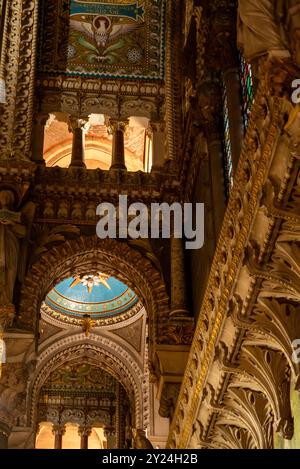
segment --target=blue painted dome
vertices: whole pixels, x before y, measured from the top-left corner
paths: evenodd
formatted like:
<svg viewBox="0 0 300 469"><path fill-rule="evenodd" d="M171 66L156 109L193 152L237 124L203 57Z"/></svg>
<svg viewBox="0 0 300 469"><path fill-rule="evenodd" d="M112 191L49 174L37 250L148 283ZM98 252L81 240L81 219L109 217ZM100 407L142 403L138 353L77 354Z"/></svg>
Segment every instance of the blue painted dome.
<svg viewBox="0 0 300 469"><path fill-rule="evenodd" d="M126 285L115 278L104 274L99 273L98 275L88 275L80 277L71 277L62 281L52 289L46 297L45 302L50 309L60 315L76 318L81 318L85 315L89 315L93 320L102 319L120 315L133 307L138 302L138 298L134 292Z"/></svg>

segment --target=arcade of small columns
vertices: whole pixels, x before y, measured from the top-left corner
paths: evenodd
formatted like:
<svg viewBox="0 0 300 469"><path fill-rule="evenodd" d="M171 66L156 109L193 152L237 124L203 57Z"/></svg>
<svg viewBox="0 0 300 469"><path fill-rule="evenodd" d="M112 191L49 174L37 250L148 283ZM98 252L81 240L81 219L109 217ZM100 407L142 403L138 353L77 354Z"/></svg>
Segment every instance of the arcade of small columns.
<svg viewBox="0 0 300 469"><path fill-rule="evenodd" d="M109 118L107 122L107 126L109 133L113 136L112 147L112 151L111 170L127 170L125 158L124 135L129 124L129 118L119 119ZM78 168L82 167L85 168L85 156L84 139L89 127L89 118L69 116L67 120L69 130L73 135L71 160L70 167ZM163 164L165 156L165 126L163 121L154 120L149 122L146 132L151 144L152 165L154 168ZM32 149L33 161L37 164L45 164L43 155L45 128L49 118L49 114L37 114L34 119L32 138Z"/></svg>
<svg viewBox="0 0 300 469"><path fill-rule="evenodd" d="M63 425L57 424L51 424L52 428L52 433L54 436L54 447L49 449L63 449L63 438L66 433L68 429L68 423ZM76 425L78 429L78 434L80 438L80 449L89 449L89 439L91 435L93 430L95 427L90 426L86 426ZM103 431L106 441L103 441L103 449L113 449L115 446L115 434L113 429L104 428ZM39 432L38 428L37 435Z"/></svg>

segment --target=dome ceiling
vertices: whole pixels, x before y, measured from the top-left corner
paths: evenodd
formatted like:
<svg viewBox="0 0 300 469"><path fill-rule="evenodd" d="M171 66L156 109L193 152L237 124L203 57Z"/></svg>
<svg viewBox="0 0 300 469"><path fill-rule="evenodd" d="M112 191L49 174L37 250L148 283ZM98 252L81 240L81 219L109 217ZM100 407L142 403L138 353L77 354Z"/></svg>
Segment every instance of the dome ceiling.
<svg viewBox="0 0 300 469"><path fill-rule="evenodd" d="M99 272L97 275L86 275L79 277L71 277L64 280L57 285L49 292L45 299L46 313L53 318L63 322L80 325L85 317L89 317L95 321L96 325L121 321L130 317L140 309L137 295L126 285L115 278Z"/></svg>

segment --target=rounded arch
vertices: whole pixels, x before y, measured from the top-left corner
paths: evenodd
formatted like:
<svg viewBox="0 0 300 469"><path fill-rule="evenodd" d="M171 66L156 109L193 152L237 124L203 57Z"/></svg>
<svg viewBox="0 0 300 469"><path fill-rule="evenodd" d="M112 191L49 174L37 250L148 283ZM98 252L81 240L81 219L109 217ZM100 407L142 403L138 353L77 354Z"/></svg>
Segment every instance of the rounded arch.
<svg viewBox="0 0 300 469"><path fill-rule="evenodd" d="M72 276L101 271L117 278L129 286L141 299L146 309L149 320L149 337L151 337L150 350L152 341L156 342L158 337L163 336L166 328L169 316L169 299L164 281L160 273L150 261L133 248L129 247L127 243L110 239L101 240L96 236L82 236L74 240L69 240L58 246L53 247L39 258L31 267L22 288L19 315L19 319L22 324L32 330L36 326L41 304L48 292L58 283L65 278Z"/></svg>
<svg viewBox="0 0 300 469"><path fill-rule="evenodd" d="M32 376L28 386L28 412L27 417L29 426L35 426L37 422L37 414L39 395L42 387L47 380L51 373L63 365L81 360L96 367L101 368L111 374L115 379L121 383L126 391L134 412L134 419L138 428L142 428L147 423L145 420L144 403L143 390L141 384L143 381L144 371L121 346L106 337L102 337L92 334L87 338L84 333L65 337L49 346L40 354L35 372Z"/></svg>

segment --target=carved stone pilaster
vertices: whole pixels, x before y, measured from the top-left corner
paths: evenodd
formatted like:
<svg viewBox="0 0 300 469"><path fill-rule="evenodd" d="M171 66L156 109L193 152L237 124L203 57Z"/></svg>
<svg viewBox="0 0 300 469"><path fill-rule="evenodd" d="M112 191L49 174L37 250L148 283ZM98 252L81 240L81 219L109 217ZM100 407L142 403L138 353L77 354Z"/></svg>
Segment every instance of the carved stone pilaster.
<svg viewBox="0 0 300 469"><path fill-rule="evenodd" d="M152 143L152 168L154 169L163 165L165 157L165 123L162 121L150 121L147 131Z"/></svg>
<svg viewBox="0 0 300 469"><path fill-rule="evenodd" d="M164 417L165 418L169 418L171 422L173 417L180 388L180 383L167 383L164 387L161 397L160 402L159 412L160 416Z"/></svg>
<svg viewBox="0 0 300 469"><path fill-rule="evenodd" d="M7 6L8 10L7 15L8 19L7 30L7 43L3 52L2 61L5 65L6 75L5 79L7 87L6 102L1 113L0 120L0 159L14 158L16 160L30 160L33 102L35 87L34 88L36 57L37 31L38 23L38 2L34 1L33 2L18 0L12 2L7 2Z"/></svg>

